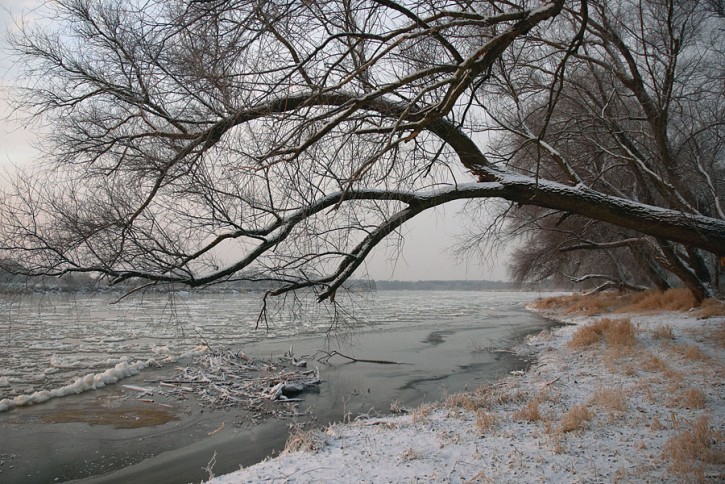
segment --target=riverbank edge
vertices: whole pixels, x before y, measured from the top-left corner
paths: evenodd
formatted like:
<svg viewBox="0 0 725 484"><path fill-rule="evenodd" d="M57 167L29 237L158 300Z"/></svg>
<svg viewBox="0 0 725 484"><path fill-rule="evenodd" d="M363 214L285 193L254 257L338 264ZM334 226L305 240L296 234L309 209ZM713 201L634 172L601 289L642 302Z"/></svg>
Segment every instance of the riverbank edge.
<svg viewBox="0 0 725 484"><path fill-rule="evenodd" d="M599 481L677 482L685 480L718 482L725 477L725 450L723 446L725 406L725 346L721 340L725 318L698 319L694 313L666 313L572 316L556 310L540 310L528 307L542 316L559 321L563 326L534 335L512 349L516 355L534 360L530 369L469 392L453 395L441 402L412 409L403 415L333 424L323 431L294 432L288 443L289 451L243 470L208 481L216 484L247 482L305 482L352 479L367 482L393 482L411 479L481 482L517 482L538 480L564 482ZM632 346L617 347L603 340L584 347L570 348L569 343L576 331L604 318L631 321L635 337Z"/></svg>

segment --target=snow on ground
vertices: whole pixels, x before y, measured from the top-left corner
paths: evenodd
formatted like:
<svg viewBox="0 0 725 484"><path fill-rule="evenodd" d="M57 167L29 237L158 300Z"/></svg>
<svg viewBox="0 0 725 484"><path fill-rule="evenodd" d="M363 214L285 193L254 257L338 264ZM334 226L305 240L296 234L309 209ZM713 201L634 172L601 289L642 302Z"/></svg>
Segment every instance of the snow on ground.
<svg viewBox="0 0 725 484"><path fill-rule="evenodd" d="M531 337L515 351L537 358L535 364L524 375L514 375L486 387L449 397L446 401L413 409L404 415L372 419L360 419L319 430L293 433L290 442L301 448L237 472L212 479L213 484L269 481L274 482L646 482L725 481L725 381L725 318L698 319L695 313L664 313L645 315L614 315L609 318L628 318L633 323L635 340L626 340L626 325L611 324L623 331L596 335L594 343L572 348L569 342L577 331L602 317L567 318L573 324Z"/></svg>

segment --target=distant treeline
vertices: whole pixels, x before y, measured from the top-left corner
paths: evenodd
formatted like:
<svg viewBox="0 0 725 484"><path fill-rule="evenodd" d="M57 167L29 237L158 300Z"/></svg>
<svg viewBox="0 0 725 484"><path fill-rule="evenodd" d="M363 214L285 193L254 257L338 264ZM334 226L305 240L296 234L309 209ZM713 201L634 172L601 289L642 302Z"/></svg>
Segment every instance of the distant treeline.
<svg viewBox="0 0 725 484"><path fill-rule="evenodd" d="M514 289L514 284L510 282L481 280L441 280L407 281L391 280L389 281L374 281L375 288L378 290L444 290L467 291L498 290Z"/></svg>
<svg viewBox="0 0 725 484"><path fill-rule="evenodd" d="M132 290L139 284L130 281L109 287L107 280L95 278L88 274L68 274L62 277L50 277L46 276L30 277L15 273L18 266L12 266L6 261L0 261L0 292L95 292L118 291L123 292ZM428 290L447 291L476 291L526 289L545 289L541 284L529 284L517 285L513 282L480 280L435 280L415 281L351 279L345 285L348 289L359 292ZM274 281L261 281L233 280L196 290L212 292L262 292L276 288ZM143 288L149 292L189 291L188 287L175 285L160 285Z"/></svg>

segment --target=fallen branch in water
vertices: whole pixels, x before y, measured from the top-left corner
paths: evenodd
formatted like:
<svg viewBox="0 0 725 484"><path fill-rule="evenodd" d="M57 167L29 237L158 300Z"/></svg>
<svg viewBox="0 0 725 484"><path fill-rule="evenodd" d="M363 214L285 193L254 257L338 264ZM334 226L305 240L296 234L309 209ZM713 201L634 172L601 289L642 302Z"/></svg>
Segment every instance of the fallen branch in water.
<svg viewBox="0 0 725 484"><path fill-rule="evenodd" d="M343 358L347 359L353 362L358 362L378 364L395 365L405 364L405 363L387 360L362 359L348 356L341 353L335 350L331 352L320 350L314 355L314 358L323 363L328 364L330 359L335 356L339 356ZM322 357L317 355L322 354Z"/></svg>

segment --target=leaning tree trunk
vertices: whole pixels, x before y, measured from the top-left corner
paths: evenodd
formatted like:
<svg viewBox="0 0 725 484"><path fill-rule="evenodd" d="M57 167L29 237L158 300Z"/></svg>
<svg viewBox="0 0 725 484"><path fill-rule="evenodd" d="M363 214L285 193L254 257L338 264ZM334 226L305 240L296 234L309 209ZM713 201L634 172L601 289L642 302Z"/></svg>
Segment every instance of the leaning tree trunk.
<svg viewBox="0 0 725 484"><path fill-rule="evenodd" d="M672 287L667 278L667 274L660 264L655 260L646 248L644 248L639 244L632 244L629 248L632 255L639 267L651 283L655 285L660 291L666 291Z"/></svg>
<svg viewBox="0 0 725 484"><path fill-rule="evenodd" d="M696 271L687 265L677 253L672 243L665 241L660 241L660 245L664 254L671 266L673 272L686 286L692 293L698 303L706 299L714 297L714 293L711 285L709 281L703 281L697 276Z"/></svg>

